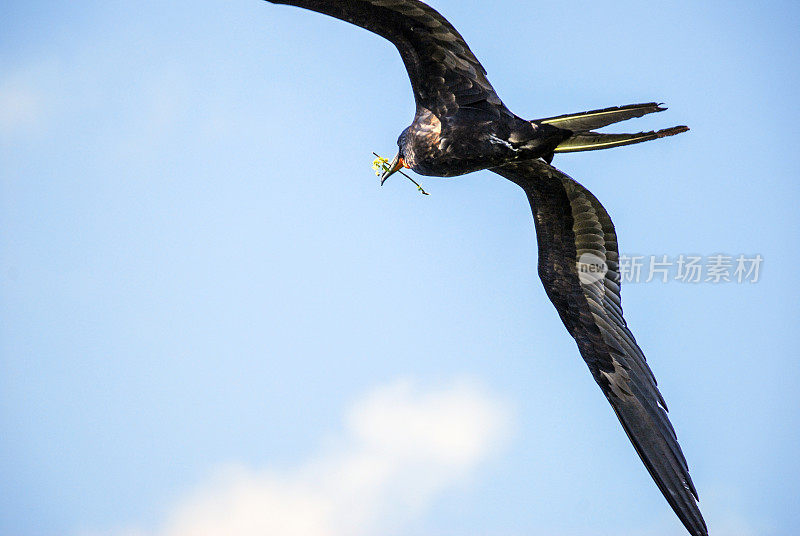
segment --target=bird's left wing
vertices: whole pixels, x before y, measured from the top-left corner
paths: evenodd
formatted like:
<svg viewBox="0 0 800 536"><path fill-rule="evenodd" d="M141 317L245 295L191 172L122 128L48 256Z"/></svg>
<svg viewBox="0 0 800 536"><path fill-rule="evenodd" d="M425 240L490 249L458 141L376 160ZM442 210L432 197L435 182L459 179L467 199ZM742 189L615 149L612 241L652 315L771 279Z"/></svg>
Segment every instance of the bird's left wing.
<svg viewBox="0 0 800 536"><path fill-rule="evenodd" d="M667 413L667 409L653 375L622 314L620 291L619 259L615 229L607 212L590 192L568 176L541 160L507 164L492 170L521 186L527 194L533 211L539 248L539 274L548 296L555 306L566 328L573 337L594 378L611 404L633 445L656 483L678 516L693 536L707 536L707 530L697 504L697 494L688 472L688 468Z"/></svg>
<svg viewBox="0 0 800 536"><path fill-rule="evenodd" d="M384 37L393 43L398 49L408 72L417 105L428 109L440 118L454 113L461 108L466 108L494 116L501 114L513 115L502 103L486 76L485 70L456 29L438 12L423 2L416 0L266 0L272 3L292 5L323 13L359 26Z"/></svg>

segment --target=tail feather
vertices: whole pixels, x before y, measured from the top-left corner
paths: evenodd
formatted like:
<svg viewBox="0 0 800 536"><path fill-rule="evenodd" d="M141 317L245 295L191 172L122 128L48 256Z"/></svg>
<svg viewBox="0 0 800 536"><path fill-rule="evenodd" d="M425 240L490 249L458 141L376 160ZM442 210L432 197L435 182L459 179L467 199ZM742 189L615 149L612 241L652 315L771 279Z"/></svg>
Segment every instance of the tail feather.
<svg viewBox="0 0 800 536"><path fill-rule="evenodd" d="M659 103L647 103L630 105L589 111L573 114L567 114L559 116L536 120L535 123L552 125L564 129L575 131L587 131L601 128L617 122L640 117L652 113L667 110Z"/></svg>
<svg viewBox="0 0 800 536"><path fill-rule="evenodd" d="M555 149L554 153L564 153L605 149L639 143L678 134L689 130L688 126L677 126L671 128L655 131L643 132L632 134L607 134L590 131L578 132L560 144Z"/></svg>

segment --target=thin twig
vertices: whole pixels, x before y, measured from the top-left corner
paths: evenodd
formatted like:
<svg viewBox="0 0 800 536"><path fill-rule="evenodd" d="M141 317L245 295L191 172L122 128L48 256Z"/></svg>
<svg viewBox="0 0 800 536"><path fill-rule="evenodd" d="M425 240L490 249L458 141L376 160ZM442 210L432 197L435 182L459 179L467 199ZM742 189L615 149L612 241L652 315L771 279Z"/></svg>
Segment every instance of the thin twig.
<svg viewBox="0 0 800 536"><path fill-rule="evenodd" d="M413 183L423 195L431 195L423 189L419 183L400 169L400 170L397 171L400 173ZM381 156L374 152L373 151L373 155L380 159L384 159Z"/></svg>

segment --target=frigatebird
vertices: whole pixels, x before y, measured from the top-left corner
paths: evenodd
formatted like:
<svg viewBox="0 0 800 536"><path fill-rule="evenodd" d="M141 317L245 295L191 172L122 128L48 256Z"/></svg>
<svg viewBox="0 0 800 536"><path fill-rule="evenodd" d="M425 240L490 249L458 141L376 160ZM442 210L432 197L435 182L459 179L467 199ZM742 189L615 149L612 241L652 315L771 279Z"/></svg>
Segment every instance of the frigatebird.
<svg viewBox="0 0 800 536"><path fill-rule="evenodd" d="M273 3L293 5L335 17L383 36L397 47L407 70L416 103L415 120L398 136L398 153L381 177L381 183L403 167L423 175L452 177L487 168L519 185L526 194L533 212L539 251L539 274L546 291L599 386L610 403L642 461L682 523L693 536L707 536L707 529L697 504L698 496L654 377L623 316L620 297L620 271L617 238L612 220L600 202L585 187L551 165L554 154L611 148L666 137L689 130L684 126L633 134L599 134L595 129L666 109L655 102L602 109L535 120L521 119L505 106L486 77L486 71L456 29L438 12L419 0L267 0Z"/></svg>

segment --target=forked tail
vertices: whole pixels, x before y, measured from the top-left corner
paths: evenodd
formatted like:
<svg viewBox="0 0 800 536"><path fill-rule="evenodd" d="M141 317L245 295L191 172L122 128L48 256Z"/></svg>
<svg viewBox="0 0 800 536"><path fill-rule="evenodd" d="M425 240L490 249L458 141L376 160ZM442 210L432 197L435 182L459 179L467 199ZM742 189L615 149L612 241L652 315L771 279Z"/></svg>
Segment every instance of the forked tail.
<svg viewBox="0 0 800 536"><path fill-rule="evenodd" d="M583 112L536 120L534 123L551 125L563 129L572 131L573 135L556 147L555 153L563 153L605 149L648 141L681 133L690 130L685 126L678 126L657 131L641 132L633 134L609 134L592 131L619 122L666 110L659 103L645 103Z"/></svg>

